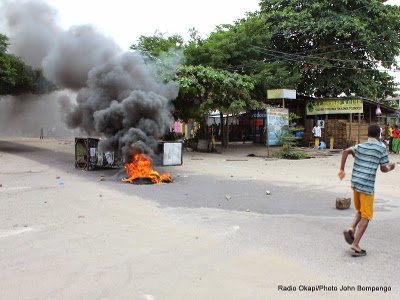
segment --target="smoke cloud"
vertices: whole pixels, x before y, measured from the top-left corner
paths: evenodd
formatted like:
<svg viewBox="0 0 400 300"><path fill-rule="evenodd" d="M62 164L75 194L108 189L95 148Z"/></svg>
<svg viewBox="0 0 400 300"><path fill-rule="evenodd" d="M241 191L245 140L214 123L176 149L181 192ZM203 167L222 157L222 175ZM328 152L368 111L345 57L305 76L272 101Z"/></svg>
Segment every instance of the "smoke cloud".
<svg viewBox="0 0 400 300"><path fill-rule="evenodd" d="M57 22L58 12L43 1L16 1L2 0L0 6L0 18L3 22L2 27L6 28L2 33L7 35L10 39L11 44L8 51L22 58L24 62L36 68L42 67L42 61L47 56L49 51L55 46L55 38L63 31Z"/></svg>
<svg viewBox="0 0 400 300"><path fill-rule="evenodd" d="M142 57L134 53L124 53L107 63L94 68L89 73L89 77L87 81L87 86L79 91L76 99L78 103L73 107L66 106L66 122L71 128L79 127L92 134L100 133L108 139L102 142L103 150L122 150L125 157L130 158L132 154L131 146L137 151L150 155L154 154L153 150L156 146L158 138L164 134L165 129L173 124L170 101L178 96L178 87L176 83L165 84L157 82L154 71L144 64Z"/></svg>
<svg viewBox="0 0 400 300"><path fill-rule="evenodd" d="M27 95L19 97L13 97L9 96L0 98L0 136L14 136L39 137L40 129L43 128L44 132L44 136L68 136L74 134L78 134L79 130L72 131L66 127L65 123L61 121L62 116L59 110L59 105L57 102L57 98L62 96L66 97L64 92L56 92L52 94L43 96L33 95Z"/></svg>
<svg viewBox="0 0 400 300"><path fill-rule="evenodd" d="M144 63L143 58L133 52L123 52L112 38L99 31L93 26L88 24L74 26L65 31L58 23L57 12L44 1L39 0L14 2L5 0L1 9L6 30L2 32L10 38L11 47L9 52L21 57L25 62L35 67L42 67L46 77L53 81L61 90L65 89L76 93L76 97L55 93L49 96L53 101L48 107L54 108L54 103L58 102L62 112L62 118L69 127L83 130L89 135L106 137L101 146L105 150L121 151L128 160L132 154L131 146L137 151L152 155L158 139L173 122L171 100L177 97L179 88L175 83L164 84L158 81L155 71ZM9 121L12 115L37 113L38 98L34 101L29 97L23 95L23 99L14 97L0 98L0 108ZM0 126L5 125L0 120ZM49 104L49 100L42 102ZM22 105L29 100L29 104Z"/></svg>
<svg viewBox="0 0 400 300"><path fill-rule="evenodd" d="M60 33L57 37L55 45L49 50L47 55L41 63L46 75L54 81L58 86L75 90L84 87L88 78L89 71L94 67L108 61L121 51L112 38L104 36L101 32L99 32L91 25L72 26L68 31Z"/></svg>

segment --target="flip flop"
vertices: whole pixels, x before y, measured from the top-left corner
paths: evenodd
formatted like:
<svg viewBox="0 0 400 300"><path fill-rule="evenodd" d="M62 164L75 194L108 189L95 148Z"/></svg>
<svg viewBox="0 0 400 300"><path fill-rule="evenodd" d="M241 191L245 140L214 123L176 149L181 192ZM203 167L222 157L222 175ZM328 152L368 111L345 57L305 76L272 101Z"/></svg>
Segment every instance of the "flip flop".
<svg viewBox="0 0 400 300"><path fill-rule="evenodd" d="M363 256L367 255L367 251L363 250L364 249L358 250L352 247L349 248L354 251L353 255L351 256Z"/></svg>
<svg viewBox="0 0 400 300"><path fill-rule="evenodd" d="M345 240L348 244L352 245L354 241L354 233L352 231L348 230L344 230L343 232Z"/></svg>
<svg viewBox="0 0 400 300"><path fill-rule="evenodd" d="M354 252L352 255L353 257L357 257L366 256L367 252L364 250L359 251L352 249Z"/></svg>

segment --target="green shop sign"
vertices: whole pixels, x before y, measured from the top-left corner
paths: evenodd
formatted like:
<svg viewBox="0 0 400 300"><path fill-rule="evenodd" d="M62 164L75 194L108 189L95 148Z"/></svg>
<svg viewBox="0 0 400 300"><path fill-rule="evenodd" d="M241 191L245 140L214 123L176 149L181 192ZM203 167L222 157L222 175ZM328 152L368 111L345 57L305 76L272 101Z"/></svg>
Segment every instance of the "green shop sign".
<svg viewBox="0 0 400 300"><path fill-rule="evenodd" d="M333 114L340 114L359 113L363 113L363 99L328 99L324 100L315 100L306 102L306 107L307 115Z"/></svg>

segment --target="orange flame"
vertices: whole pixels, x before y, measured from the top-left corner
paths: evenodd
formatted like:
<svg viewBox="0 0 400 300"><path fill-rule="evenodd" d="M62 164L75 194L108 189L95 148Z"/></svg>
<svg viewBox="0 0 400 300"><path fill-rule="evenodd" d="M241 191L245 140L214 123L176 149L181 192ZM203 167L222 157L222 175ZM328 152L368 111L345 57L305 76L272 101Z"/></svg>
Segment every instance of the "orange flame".
<svg viewBox="0 0 400 300"><path fill-rule="evenodd" d="M139 153L135 153L132 158L131 163L127 164L124 166L127 171L129 178L123 178L122 181L128 181L131 183L135 184L134 180L140 177L150 178L152 182L156 184L160 184L166 182L172 182L172 177L171 179L169 172L161 175L151 167L151 163L150 159L146 155Z"/></svg>

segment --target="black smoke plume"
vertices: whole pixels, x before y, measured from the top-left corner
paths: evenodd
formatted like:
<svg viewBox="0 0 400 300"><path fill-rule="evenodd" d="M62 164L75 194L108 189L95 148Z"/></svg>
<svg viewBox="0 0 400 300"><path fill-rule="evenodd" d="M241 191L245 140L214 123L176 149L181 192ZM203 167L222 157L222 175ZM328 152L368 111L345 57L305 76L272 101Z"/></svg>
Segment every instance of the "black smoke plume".
<svg viewBox="0 0 400 300"><path fill-rule="evenodd" d="M80 90L76 99L77 103L74 107L64 104L66 108L66 123L73 128L80 127L90 134L102 134L108 139L102 142L103 150L122 150L125 158L129 159L132 154L131 146L137 151L153 156L153 150L157 145L158 138L164 135L166 129L173 124L170 101L177 97L178 87L175 83L164 84L157 82L155 74L152 69L144 64L142 57L134 53L125 53L108 62L92 69L89 74L86 87Z"/></svg>
<svg viewBox="0 0 400 300"><path fill-rule="evenodd" d="M154 71L144 63L143 59L138 54L131 52L123 52L113 39L100 32L93 26L89 24L74 26L67 30L62 29L58 23L57 12L44 1L39 0L14 2L5 0L0 8L6 31L4 32L10 39L10 51L32 66L43 68L45 75L62 89L76 92L76 98L67 96L58 97L64 122L71 128L79 128L89 135L106 137L102 144L104 150L122 151L127 160L132 154L131 146L137 151L152 155L158 139L173 122L170 101L178 96L178 86L172 83L164 84L159 82ZM16 101L13 110L21 111L15 107L24 101ZM9 114L14 113L9 109Z"/></svg>

